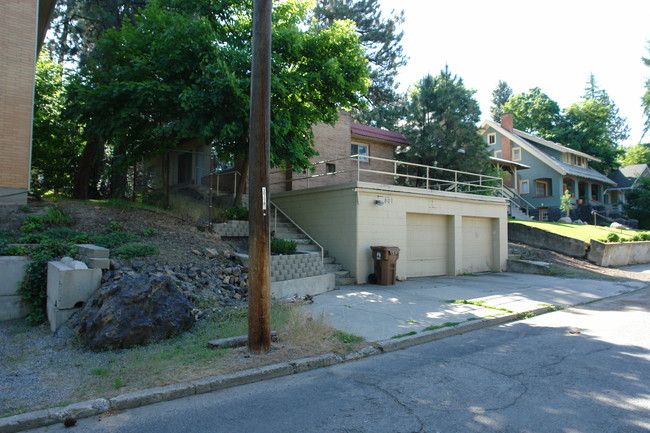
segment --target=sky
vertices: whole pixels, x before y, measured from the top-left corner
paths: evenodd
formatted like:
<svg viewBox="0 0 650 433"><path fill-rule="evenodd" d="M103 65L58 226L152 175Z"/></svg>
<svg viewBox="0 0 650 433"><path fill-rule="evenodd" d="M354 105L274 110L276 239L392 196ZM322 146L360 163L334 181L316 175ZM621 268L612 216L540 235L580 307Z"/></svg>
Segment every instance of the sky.
<svg viewBox="0 0 650 433"><path fill-rule="evenodd" d="M406 90L427 74L437 75L447 64L451 72L462 78L466 87L476 91L474 97L480 103L483 119L490 119L491 95L499 80L506 81L516 94L537 86L563 109L580 100L590 74L594 74L598 86L608 93L631 128L630 138L623 143L627 146L637 144L642 137L644 119L641 98L645 91L645 81L650 78L650 68L642 62L642 57L650 57L650 0L443 0L380 0L384 12L405 10L402 45L409 63L399 70L400 91ZM650 131L643 141L650 141Z"/></svg>

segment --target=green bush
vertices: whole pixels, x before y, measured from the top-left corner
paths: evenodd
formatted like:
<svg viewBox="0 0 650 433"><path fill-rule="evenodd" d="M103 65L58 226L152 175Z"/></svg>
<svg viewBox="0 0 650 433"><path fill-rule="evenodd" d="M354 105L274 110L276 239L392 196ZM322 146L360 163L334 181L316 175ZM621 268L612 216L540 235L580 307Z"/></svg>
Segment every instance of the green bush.
<svg viewBox="0 0 650 433"><path fill-rule="evenodd" d="M295 254L297 246L297 242L292 240L280 239L272 239L271 244L271 253L276 254L281 254L286 255Z"/></svg>
<svg viewBox="0 0 650 433"><path fill-rule="evenodd" d="M121 232L125 231L125 224L124 222L110 221L107 228L107 231L111 233L114 232Z"/></svg>
<svg viewBox="0 0 650 433"><path fill-rule="evenodd" d="M30 253L29 249L26 246L22 245L15 245L10 247L3 249L1 255L16 256L28 256Z"/></svg>
<svg viewBox="0 0 650 433"><path fill-rule="evenodd" d="M30 215L25 218L22 225L20 229L22 233L30 233L39 232L44 230L46 226L45 222L42 216Z"/></svg>
<svg viewBox="0 0 650 433"><path fill-rule="evenodd" d="M18 292L22 301L29 307L29 312L26 318L27 322L36 325L42 323L46 318L47 280L47 262L53 260L66 256L74 256L76 253L76 247L72 244L45 239L40 245L37 245L31 252L31 262L27 264L25 275L22 281Z"/></svg>
<svg viewBox="0 0 650 433"><path fill-rule="evenodd" d="M46 224L54 226L68 226L72 224L72 219L67 213L64 209L56 207L50 207L47 211L46 215L43 216L43 220Z"/></svg>
<svg viewBox="0 0 650 433"><path fill-rule="evenodd" d="M643 241L650 241L650 232L642 232L644 233L640 233L640 236Z"/></svg>
<svg viewBox="0 0 650 433"><path fill-rule="evenodd" d="M148 228L142 230L141 234L146 237L150 237L156 234L156 229L154 228Z"/></svg>
<svg viewBox="0 0 650 433"><path fill-rule="evenodd" d="M114 250L113 254L124 259L129 259L137 257L142 257L154 255L157 255L159 251L157 247L149 245L143 244L130 244L118 248Z"/></svg>
<svg viewBox="0 0 650 433"><path fill-rule="evenodd" d="M611 233L607 235L607 242L620 242L621 240L618 234L614 233Z"/></svg>
<svg viewBox="0 0 650 433"><path fill-rule="evenodd" d="M247 208L243 207L238 207L236 206L225 209L220 212L220 217L225 220L236 220L247 221L249 216L249 212Z"/></svg>

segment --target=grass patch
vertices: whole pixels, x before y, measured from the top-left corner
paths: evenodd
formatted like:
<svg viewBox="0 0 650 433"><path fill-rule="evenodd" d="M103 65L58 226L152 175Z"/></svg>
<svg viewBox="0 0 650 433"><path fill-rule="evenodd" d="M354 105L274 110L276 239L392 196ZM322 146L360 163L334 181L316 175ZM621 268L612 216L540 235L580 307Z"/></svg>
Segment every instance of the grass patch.
<svg viewBox="0 0 650 433"><path fill-rule="evenodd" d="M410 331L410 332L402 334L398 334L391 337L391 339L397 339L408 336L415 335L418 333L415 331Z"/></svg>
<svg viewBox="0 0 650 433"><path fill-rule="evenodd" d="M521 320L530 318L535 317L536 314L534 312L530 311L529 312L525 312L517 314L516 319L517 320Z"/></svg>
<svg viewBox="0 0 650 433"><path fill-rule="evenodd" d="M440 325L435 325L429 326L423 329L423 331L430 331L443 328L456 326L460 324L462 322L446 322Z"/></svg>
<svg viewBox="0 0 650 433"><path fill-rule="evenodd" d="M460 304L473 305L488 309L491 309L505 312L506 313L514 313L514 311L504 308L500 307L496 307L490 306L485 304L485 301L481 300L480 301L462 300L448 300L447 303L456 304ZM487 317L489 316L484 316Z"/></svg>
<svg viewBox="0 0 650 433"><path fill-rule="evenodd" d="M630 239L644 231L636 230L623 230L591 225L581 225L553 222L525 221L515 220L510 222L525 225L568 237L578 239L583 241L589 243L591 239L606 239L608 235L613 233L622 238Z"/></svg>

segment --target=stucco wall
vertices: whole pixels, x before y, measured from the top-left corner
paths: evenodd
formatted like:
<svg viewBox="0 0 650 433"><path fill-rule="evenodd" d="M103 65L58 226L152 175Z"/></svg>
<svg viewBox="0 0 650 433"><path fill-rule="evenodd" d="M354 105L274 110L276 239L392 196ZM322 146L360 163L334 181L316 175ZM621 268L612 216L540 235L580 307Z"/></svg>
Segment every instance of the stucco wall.
<svg viewBox="0 0 650 433"><path fill-rule="evenodd" d="M361 182L279 194L272 197L273 201L322 245L356 278L358 283L364 283L372 268L372 261L369 247L379 245L400 247L400 257L397 264L397 278L409 277L406 262L409 257L407 241L407 214L414 213L447 216L454 223L449 225L451 240L448 253L451 257L448 274L464 273L465 269L463 262L463 217L478 217L491 219L493 246L490 259L491 269L498 271L505 270L507 258L507 203L499 198L421 190L395 186L373 184Z"/></svg>
<svg viewBox="0 0 650 433"><path fill-rule="evenodd" d="M37 0L3 0L0 4L0 77L0 94L2 98L0 105L0 203L26 203L29 182L31 147L32 113L36 40Z"/></svg>

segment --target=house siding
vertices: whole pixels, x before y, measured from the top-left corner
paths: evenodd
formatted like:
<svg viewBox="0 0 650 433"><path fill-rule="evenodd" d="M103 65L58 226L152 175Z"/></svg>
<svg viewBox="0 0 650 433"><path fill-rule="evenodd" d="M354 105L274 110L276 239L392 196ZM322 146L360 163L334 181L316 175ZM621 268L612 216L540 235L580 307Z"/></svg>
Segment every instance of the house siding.
<svg viewBox="0 0 650 433"><path fill-rule="evenodd" d="M2 100L0 107L0 203L25 203L30 185L31 140L33 105L34 76L36 57L36 45L38 0L3 0L0 15L0 73L2 77L0 81L0 93Z"/></svg>

